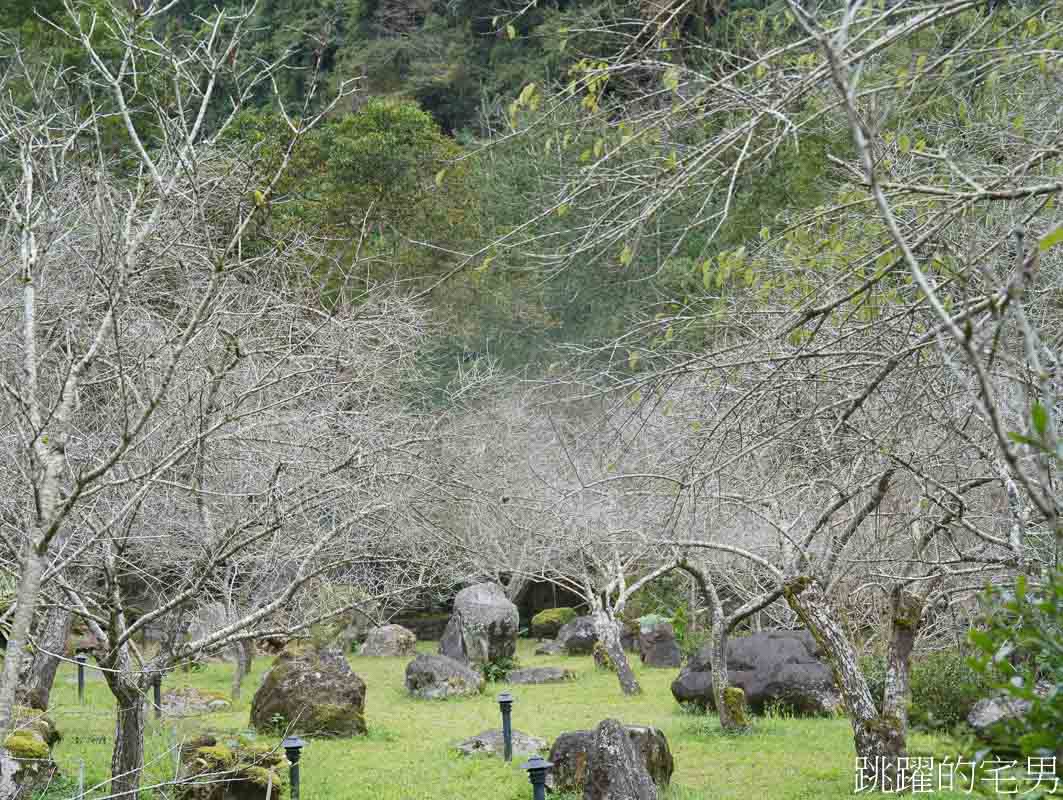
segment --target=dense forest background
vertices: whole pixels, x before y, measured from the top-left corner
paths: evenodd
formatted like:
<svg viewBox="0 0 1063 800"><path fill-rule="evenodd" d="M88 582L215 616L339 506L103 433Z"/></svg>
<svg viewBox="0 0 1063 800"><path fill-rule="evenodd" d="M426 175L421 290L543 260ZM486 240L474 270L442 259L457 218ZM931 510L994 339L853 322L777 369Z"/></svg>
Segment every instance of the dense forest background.
<svg viewBox="0 0 1063 800"><path fill-rule="evenodd" d="M269 224L259 234L275 238L300 225L328 236L337 261L359 262L365 281L400 280L427 292L437 320L448 332L424 359L425 385L437 402L458 371L481 359L507 371L536 375L560 358L555 347L562 344L591 350L629 330L633 321L663 301L695 302L711 284L698 265L753 238L784 208L815 204L823 192L816 185L825 163L814 147L768 161L739 180L724 228L711 223L685 233L681 246L665 259L660 251L704 200L691 192L656 221L660 242L618 265L616 252L582 249L577 265L559 254L582 236L595 214L558 201L564 182L600 154L606 132L621 116L661 104L646 90L657 78L637 74L619 75L600 91L598 101L619 111L587 126L567 107L551 115L550 131L513 136L539 111L542 97L561 92L589 68L611 62L632 49L638 29L663 9L646 3L569 0L539 3L408 0L260 0L250 21L255 59L285 62L276 75L279 97L294 116L313 113L348 81L356 89L304 143L273 199ZM736 49L752 29L768 40L786 41L785 3L753 2L685 7L672 24L686 47L671 46L663 57L707 73L730 66L720 53ZM0 25L78 73L78 51L51 25L66 15L60 0L0 2ZM265 171L282 152L285 132L270 85L264 84L228 136L253 146ZM206 30L220 9L238 11L241 3L178 0L159 36ZM335 300L339 283L331 268L319 265L323 301Z"/></svg>

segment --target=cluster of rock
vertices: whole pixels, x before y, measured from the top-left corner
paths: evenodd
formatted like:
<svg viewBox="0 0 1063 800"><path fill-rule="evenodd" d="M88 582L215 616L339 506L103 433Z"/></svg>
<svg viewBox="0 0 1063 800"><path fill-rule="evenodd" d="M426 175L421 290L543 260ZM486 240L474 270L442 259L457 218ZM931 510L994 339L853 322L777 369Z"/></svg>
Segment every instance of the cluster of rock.
<svg viewBox="0 0 1063 800"><path fill-rule="evenodd" d="M761 714L768 705L786 706L798 715L831 715L841 706L841 699L830 668L824 661L817 643L808 631L768 631L729 639L727 646L728 678L730 685L743 689L749 708ZM715 708L710 660L710 649L707 645L691 658L671 687L674 698L681 703L689 703L701 708Z"/></svg>
<svg viewBox="0 0 1063 800"><path fill-rule="evenodd" d="M601 722L596 729L563 733L555 741L548 756L553 765L547 782L555 791L583 793L585 800L656 800L659 790L669 785L674 768L674 761L664 734L655 727L624 725L615 720L608 719Z"/></svg>
<svg viewBox="0 0 1063 800"><path fill-rule="evenodd" d="M675 668L680 666L682 655L671 623L664 621L655 621L645 626L625 621L621 630L621 645L626 651L638 653L643 664L650 667ZM535 651L536 655L596 655L595 650L599 638L592 617L587 615L574 618L560 627L554 639L541 642Z"/></svg>

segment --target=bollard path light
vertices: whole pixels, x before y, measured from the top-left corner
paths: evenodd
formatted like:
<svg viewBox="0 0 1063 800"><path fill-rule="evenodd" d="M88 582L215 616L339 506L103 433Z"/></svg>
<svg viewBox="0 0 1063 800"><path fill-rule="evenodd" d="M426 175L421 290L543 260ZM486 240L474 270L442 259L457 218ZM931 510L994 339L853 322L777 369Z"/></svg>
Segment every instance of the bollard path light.
<svg viewBox="0 0 1063 800"><path fill-rule="evenodd" d="M84 703L85 673L85 665L87 661L87 655L80 653L75 656L78 665L77 672L78 700L80 705Z"/></svg>
<svg viewBox="0 0 1063 800"><path fill-rule="evenodd" d="M302 739L296 736L289 736L284 739L281 744L285 750L287 758L290 763L290 796L291 800L299 800L300 792L300 769L298 764L302 749L305 743Z"/></svg>
<svg viewBox="0 0 1063 800"><path fill-rule="evenodd" d="M511 713L514 697L508 692L503 692L498 697L498 702L500 707L502 718L502 728L504 752L503 756L505 762L512 762L512 734Z"/></svg>
<svg viewBox="0 0 1063 800"><path fill-rule="evenodd" d="M156 673L153 677L153 688L154 704L155 708L154 713L155 719L161 719L162 713L161 685L162 681L162 673Z"/></svg>
<svg viewBox="0 0 1063 800"><path fill-rule="evenodd" d="M553 763L546 760L538 755L534 755L528 762L522 765L522 768L528 771L529 776L529 780L533 788L533 800L545 800L546 779L548 770L553 766Z"/></svg>

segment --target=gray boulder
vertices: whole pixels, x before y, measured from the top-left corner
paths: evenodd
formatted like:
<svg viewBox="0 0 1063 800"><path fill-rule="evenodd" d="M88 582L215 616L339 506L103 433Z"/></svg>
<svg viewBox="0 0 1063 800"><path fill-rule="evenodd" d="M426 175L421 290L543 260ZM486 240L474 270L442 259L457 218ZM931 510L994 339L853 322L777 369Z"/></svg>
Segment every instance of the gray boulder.
<svg viewBox="0 0 1063 800"><path fill-rule="evenodd" d="M824 660L817 644L809 632L803 631L771 631L731 638L727 644L728 676L730 684L744 690L749 709L762 714L766 706L774 704L785 706L802 715L831 715L841 706L841 699L831 670ZM715 708L710 662L710 650L707 644L689 661L671 687L674 698L681 703L690 703L702 708Z"/></svg>
<svg viewBox="0 0 1063 800"><path fill-rule="evenodd" d="M564 649L562 645L555 640L547 640L540 643L535 649L534 654L539 655L551 656L564 654Z"/></svg>
<svg viewBox="0 0 1063 800"><path fill-rule="evenodd" d="M421 654L408 664L405 673L405 685L408 692L413 696L425 699L443 699L454 696L467 696L476 695L483 691L484 679L482 675L465 664L445 656L425 654Z"/></svg>
<svg viewBox="0 0 1063 800"><path fill-rule="evenodd" d="M367 729L364 713L367 686L351 668L343 655L337 648L319 648L305 643L290 645L278 656L253 697L251 708L251 725L257 730L270 733L286 727L293 732L308 735L345 736L366 734Z"/></svg>
<svg viewBox="0 0 1063 800"><path fill-rule="evenodd" d="M640 631L639 648L641 661L647 666L654 667L676 668L680 666L682 654L677 642L673 626L668 622L660 622Z"/></svg>
<svg viewBox="0 0 1063 800"><path fill-rule="evenodd" d="M554 742L548 759L555 764L548 775L548 784L555 790L561 792L583 792L586 786L594 749L596 730L584 730L563 733ZM662 789L668 786L674 769L674 761L664 734L656 727L629 725L624 727L633 747L636 759L658 787Z"/></svg>
<svg viewBox="0 0 1063 800"><path fill-rule="evenodd" d="M590 655L598 638L592 617L588 615L579 617L566 624L559 630L556 641L568 655Z"/></svg>
<svg viewBox="0 0 1063 800"><path fill-rule="evenodd" d="M623 725L615 719L606 719L599 724L594 733L594 738L588 761L587 776L584 789L584 800L657 800L657 788Z"/></svg>
<svg viewBox="0 0 1063 800"><path fill-rule="evenodd" d="M390 624L370 629L358 653L363 656L386 657L408 657L416 655L416 635L405 627L395 624Z"/></svg>
<svg viewBox="0 0 1063 800"><path fill-rule="evenodd" d="M570 681L575 679L575 673L570 670L558 667L531 667L510 671L506 678L506 682L514 684L541 684Z"/></svg>
<svg viewBox="0 0 1063 800"><path fill-rule="evenodd" d="M487 730L463 742L457 746L458 751L467 756L475 755L504 756L504 743L501 730ZM526 734L517 730L512 730L512 745L514 757L529 757L546 752L547 742L540 738Z"/></svg>
<svg viewBox="0 0 1063 800"><path fill-rule="evenodd" d="M990 729L999 722L1006 720L1019 719L1025 716L1032 706L1030 701L1005 695L998 695L977 701L967 716L967 722L977 735L987 739L991 733ZM1042 697L1047 697L1053 688L1049 682L1039 682L1035 688L1035 693Z"/></svg>
<svg viewBox="0 0 1063 800"><path fill-rule="evenodd" d="M514 657L516 650L516 642L519 629L519 613L517 607L506 597L503 587L494 583L481 583L462 590L456 595L453 612L440 643L439 654L456 660L477 665Z"/></svg>
<svg viewBox="0 0 1063 800"><path fill-rule="evenodd" d="M228 711L232 705L228 697L220 693L189 686L166 691L161 696L163 713L168 716L181 717Z"/></svg>

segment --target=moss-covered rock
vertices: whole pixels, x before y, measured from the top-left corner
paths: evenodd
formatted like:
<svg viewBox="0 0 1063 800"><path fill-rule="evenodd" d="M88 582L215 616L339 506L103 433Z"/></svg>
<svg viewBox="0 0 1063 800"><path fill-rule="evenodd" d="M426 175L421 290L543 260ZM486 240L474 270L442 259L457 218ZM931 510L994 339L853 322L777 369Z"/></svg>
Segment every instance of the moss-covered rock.
<svg viewBox="0 0 1063 800"><path fill-rule="evenodd" d="M51 757L51 748L61 737L53 722L46 716L35 710L15 707L15 724L12 731L0 744L0 798L29 798L53 780L59 770Z"/></svg>
<svg viewBox="0 0 1063 800"><path fill-rule="evenodd" d="M335 648L321 649L303 644L286 648L276 660L253 698L251 709L251 725L258 731L279 732L283 727L305 735L332 736L362 735L367 731L364 713L366 685L351 669L341 652Z"/></svg>
<svg viewBox="0 0 1063 800"><path fill-rule="evenodd" d="M199 737L185 744L181 750L181 776L176 791L176 800L264 800L268 788L272 799L284 798L287 791L285 760L279 745L252 741L243 736L223 737L208 734Z"/></svg>
<svg viewBox="0 0 1063 800"><path fill-rule="evenodd" d="M567 623L575 619L578 615L574 609L569 607L562 607L540 611L531 619L531 636L542 639L555 638L562 627Z"/></svg>
<svg viewBox="0 0 1063 800"><path fill-rule="evenodd" d="M749 727L749 720L747 712L745 693L740 687L726 687L723 692L723 702L729 717L734 727L740 729L744 729Z"/></svg>

